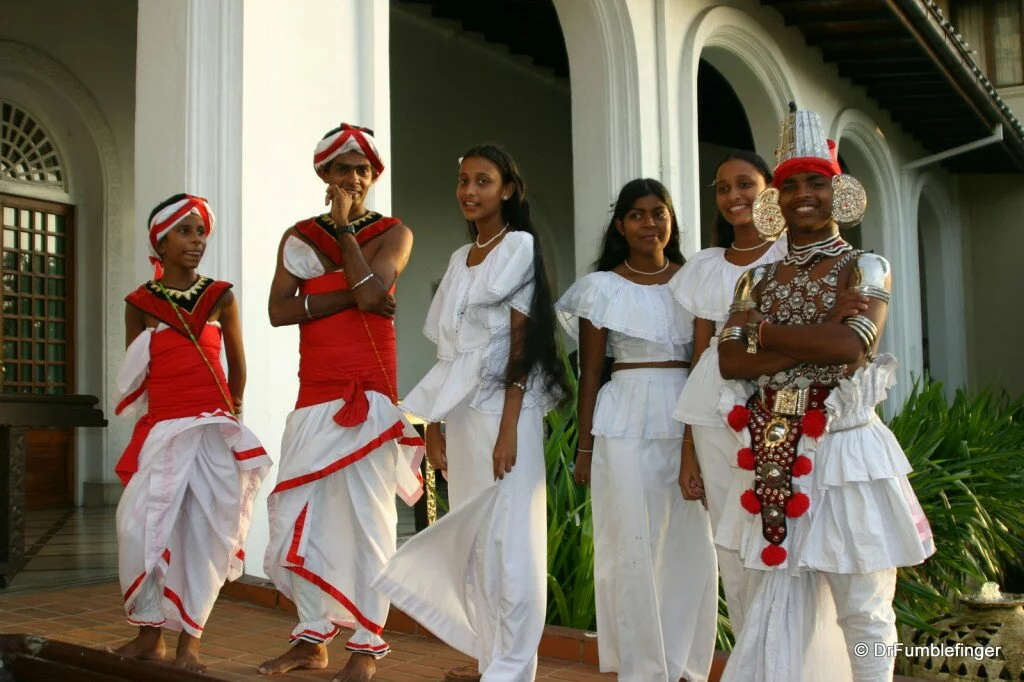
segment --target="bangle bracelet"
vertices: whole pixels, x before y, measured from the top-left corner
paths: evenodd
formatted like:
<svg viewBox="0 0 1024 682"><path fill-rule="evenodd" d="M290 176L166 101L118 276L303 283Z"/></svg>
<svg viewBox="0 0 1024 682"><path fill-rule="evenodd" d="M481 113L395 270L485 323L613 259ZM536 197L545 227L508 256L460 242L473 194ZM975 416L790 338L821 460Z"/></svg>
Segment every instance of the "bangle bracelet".
<svg viewBox="0 0 1024 682"><path fill-rule="evenodd" d="M360 280L354 285L350 287L350 291L354 291L374 277L374 275L371 271L370 273Z"/></svg>
<svg viewBox="0 0 1024 682"><path fill-rule="evenodd" d="M524 383L516 381L512 381L510 385L519 389L524 395L527 391L527 387Z"/></svg>
<svg viewBox="0 0 1024 682"><path fill-rule="evenodd" d="M579 452L592 453L593 451L594 450L590 449L577 448L577 452Z"/></svg>
<svg viewBox="0 0 1024 682"><path fill-rule="evenodd" d="M304 299L304 308L306 315L309 320L313 320L313 316L310 310L309 303L309 299L310 295L308 293Z"/></svg>
<svg viewBox="0 0 1024 682"><path fill-rule="evenodd" d="M759 324L757 328L757 336L758 346L764 349L763 336L763 332L768 320L762 319Z"/></svg>

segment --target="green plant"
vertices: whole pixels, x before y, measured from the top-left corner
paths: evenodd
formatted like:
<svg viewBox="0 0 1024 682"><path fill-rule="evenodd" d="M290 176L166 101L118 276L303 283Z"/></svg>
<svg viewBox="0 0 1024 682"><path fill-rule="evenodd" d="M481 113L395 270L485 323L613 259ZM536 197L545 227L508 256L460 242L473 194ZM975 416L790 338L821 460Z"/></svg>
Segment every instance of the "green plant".
<svg viewBox="0 0 1024 682"><path fill-rule="evenodd" d="M988 390L973 395L958 389L951 404L947 402L941 383L919 380L901 411L889 423L915 471L909 477L924 512L930 522L936 545L936 554L920 566L900 569L895 605L900 624L918 629L930 629L928 622L950 610L955 596L978 587L985 580L1003 580L1006 569L1019 563L1024 553L1024 506L1020 499L1024 474L1024 426L1020 418L1024 413L1024 401Z"/></svg>
<svg viewBox="0 0 1024 682"><path fill-rule="evenodd" d="M572 469L577 441L575 410L577 381L567 358L564 358L572 395L561 406L546 416L547 434L545 453L547 480L548 535L548 582L549 590L547 623L592 630L596 625L593 567L594 556L593 533L589 488L577 485L573 479Z"/></svg>

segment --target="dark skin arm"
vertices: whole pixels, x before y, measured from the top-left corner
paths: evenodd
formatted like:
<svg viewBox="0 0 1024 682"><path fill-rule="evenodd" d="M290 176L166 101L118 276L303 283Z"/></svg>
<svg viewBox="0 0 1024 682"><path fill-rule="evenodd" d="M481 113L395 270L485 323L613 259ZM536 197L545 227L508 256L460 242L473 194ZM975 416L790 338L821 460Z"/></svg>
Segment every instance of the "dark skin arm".
<svg viewBox="0 0 1024 682"><path fill-rule="evenodd" d="M518 423L524 397L524 393L516 386L511 385L505 388L503 409L496 441L492 456L495 479L503 479L504 475L511 472L517 460L517 447ZM511 313L509 368L522 351L527 316L514 308ZM513 380L525 384L527 377L514 377Z"/></svg>
<svg viewBox="0 0 1024 682"><path fill-rule="evenodd" d="M687 423L684 430L679 478L678 482L684 499L692 501L703 499L704 495L703 482L698 461L696 457L691 426ZM707 349L714 334L714 322L701 318L694 318L694 346L691 361L691 368L696 366L703 354Z"/></svg>
<svg viewBox="0 0 1024 682"><path fill-rule="evenodd" d="M342 263L349 285L353 286L372 274L371 278L351 292L355 303L361 311L377 313L387 304L390 289L406 266L411 254L413 239L412 231L402 223L391 228L378 239L384 240L368 260L354 235L347 233L339 234L338 242L342 252ZM336 185L329 185L327 192L331 202L331 218L340 226L348 225L348 216L352 201L351 196Z"/></svg>
<svg viewBox="0 0 1024 682"><path fill-rule="evenodd" d="M763 347L755 354L746 353L746 343L738 341L730 341L719 345L721 374L726 379L754 379L788 369L802 362L812 362L816 364L840 364L857 362L830 358L853 356L855 352L848 346L849 340L847 334L855 340L858 348L857 358L863 358L866 352L854 331L840 322L847 316L867 313L873 303L884 305L878 300L868 298L852 290L844 289L837 298L836 304L824 322L814 325L784 325L766 324L762 332ZM797 343L804 347L811 346L815 352L798 359L785 353L795 352L792 346L776 341L767 343L766 333L784 333L781 341L791 340L794 336L801 337ZM755 308L749 311L731 314L726 326L744 326L749 322L758 322L763 318ZM832 340L840 339L843 345L839 349L822 348L821 338ZM830 359L809 359L816 353L820 353L817 357ZM804 334L813 338L802 338ZM794 330L802 330L793 335ZM878 320L871 318L878 325Z"/></svg>
<svg viewBox="0 0 1024 682"><path fill-rule="evenodd" d="M219 315L216 319L220 321L228 369L228 387L231 396L235 401L240 407L246 383L246 365L239 310L237 300L231 291L227 291L218 302Z"/></svg>
<svg viewBox="0 0 1024 682"><path fill-rule="evenodd" d="M761 336L763 345L767 349L785 353L805 362L822 365L857 365L864 361L869 351L852 328L842 323L842 319L849 315L861 314L875 323L880 338L886 322L888 304L874 297L865 297L846 289L844 284L844 291L862 298L867 309L854 312L841 310L836 314L839 303L824 323L813 325L797 325L789 326L765 324ZM891 287L891 276L886 281L886 288ZM750 321L760 321L755 317Z"/></svg>
<svg viewBox="0 0 1024 682"><path fill-rule="evenodd" d="M309 320L305 310L305 296L298 294L301 283L300 279L286 269L283 258L285 244L290 237L298 236L293 229L289 229L283 237L279 246L276 269L271 285L268 303L268 311L271 324L275 327L298 324ZM319 319L352 307L356 304L350 290L341 290L332 292L310 295L308 299L308 307L314 319Z"/></svg>
<svg viewBox="0 0 1024 682"><path fill-rule="evenodd" d="M590 484L592 454L594 439L592 434L593 418L604 364L608 333L607 329L599 329L588 320L580 318L579 323L579 348L578 359L580 376L578 389L577 412L578 447L575 461L574 478L578 484Z"/></svg>

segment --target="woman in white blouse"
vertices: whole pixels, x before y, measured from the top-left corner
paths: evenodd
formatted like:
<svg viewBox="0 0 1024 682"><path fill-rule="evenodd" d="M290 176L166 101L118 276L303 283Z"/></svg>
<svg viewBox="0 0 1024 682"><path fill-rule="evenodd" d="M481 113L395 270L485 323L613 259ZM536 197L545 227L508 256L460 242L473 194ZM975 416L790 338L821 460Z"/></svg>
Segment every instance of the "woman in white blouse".
<svg viewBox="0 0 1024 682"><path fill-rule="evenodd" d="M676 219L667 189L654 179L636 179L623 187L616 203L595 272L580 279L562 296L556 307L567 331L579 340L578 450L575 468L576 481L592 484L598 645L601 671L617 671L619 680L634 682L702 682L710 675L717 608L717 578L709 517L701 502L684 500L678 487L683 425L672 419L671 410L686 381L692 346L692 319L672 298L667 284L683 263ZM601 388L600 382L606 354L613 358L611 380Z"/></svg>
<svg viewBox="0 0 1024 682"><path fill-rule="evenodd" d="M427 458L447 476L451 513L401 547L375 584L400 608L449 645L476 659L484 682L532 682L546 611L546 506L543 418L567 391L563 367L556 345L554 308L539 245L532 228L525 184L513 159L497 146L480 144L461 158L456 195L474 240L454 252L428 312L423 333L437 344L438 362L400 404L405 410L427 421Z"/></svg>
<svg viewBox="0 0 1024 682"><path fill-rule="evenodd" d="M735 439L719 415L718 404L723 384L718 364L717 333L727 319L737 279L749 268L779 260L786 254L787 242L784 236L773 242L763 239L754 228L752 206L754 200L770 181L773 174L763 159L751 151L734 150L718 165L713 186L718 213L715 226L717 246L704 249L693 256L668 285L674 298L693 317L693 369L672 416L686 424L679 483L684 497L691 500L705 497L713 528L717 529L724 508L730 501L727 494L737 465ZM732 630L737 634L742 626L744 613L758 576L744 570L737 553L718 547L718 571L722 577Z"/></svg>

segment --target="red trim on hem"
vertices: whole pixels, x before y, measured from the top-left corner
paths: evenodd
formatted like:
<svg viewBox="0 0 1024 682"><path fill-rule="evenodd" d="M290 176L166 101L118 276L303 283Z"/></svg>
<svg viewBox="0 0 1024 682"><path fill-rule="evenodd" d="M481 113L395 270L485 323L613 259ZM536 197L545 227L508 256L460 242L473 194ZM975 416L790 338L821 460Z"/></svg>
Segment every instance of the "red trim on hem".
<svg viewBox="0 0 1024 682"><path fill-rule="evenodd" d="M124 603L127 603L135 591L140 585L147 575L145 571L136 578L125 593L123 599Z"/></svg>
<svg viewBox="0 0 1024 682"><path fill-rule="evenodd" d="M242 451L236 451L234 454L235 459L241 461L261 456L267 454L265 449L261 446Z"/></svg>
<svg viewBox="0 0 1024 682"><path fill-rule="evenodd" d="M279 482L270 494L274 494L299 487L326 477L346 467L367 456L386 442L400 438L404 431L404 423L400 420L362 447L319 470Z"/></svg>
<svg viewBox="0 0 1024 682"><path fill-rule="evenodd" d="M381 653L390 649L390 646L386 643L382 645L378 646L347 643L345 646L346 649L360 651L370 651L376 653Z"/></svg>
<svg viewBox="0 0 1024 682"><path fill-rule="evenodd" d="M204 628L193 620L186 612L182 601L179 595L178 595L169 588L165 586L164 591L164 597L171 601L177 608L182 618L183 622L197 630L202 631Z"/></svg>
<svg viewBox="0 0 1024 682"><path fill-rule="evenodd" d="M289 636L289 640L292 641L299 639L308 634L314 638L317 638L324 642L329 638L333 638L339 633L341 629L339 626L335 626L331 632L327 633L323 633L317 632L311 629L305 629L297 635L293 634Z"/></svg>
<svg viewBox="0 0 1024 682"><path fill-rule="evenodd" d="M425 442L421 437L415 436L417 437L403 437L398 440L398 444L402 445L418 447L421 446L425 446Z"/></svg>
<svg viewBox="0 0 1024 682"><path fill-rule="evenodd" d="M166 623L166 619L156 622L138 621L126 616L126 621L131 624L141 627L162 627Z"/></svg>
<svg viewBox="0 0 1024 682"><path fill-rule="evenodd" d="M383 632L383 627L367 619L359 610L344 594L321 577L300 566L285 566L284 568L307 580L328 594L346 608L364 628L376 635L380 636Z"/></svg>
<svg viewBox="0 0 1024 682"><path fill-rule="evenodd" d="M304 558L298 555L298 548L300 544L303 530L308 509L308 502L303 508L294 525L293 534L289 549L286 555L286 560L299 566L304 566Z"/></svg>

